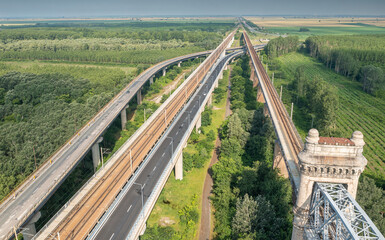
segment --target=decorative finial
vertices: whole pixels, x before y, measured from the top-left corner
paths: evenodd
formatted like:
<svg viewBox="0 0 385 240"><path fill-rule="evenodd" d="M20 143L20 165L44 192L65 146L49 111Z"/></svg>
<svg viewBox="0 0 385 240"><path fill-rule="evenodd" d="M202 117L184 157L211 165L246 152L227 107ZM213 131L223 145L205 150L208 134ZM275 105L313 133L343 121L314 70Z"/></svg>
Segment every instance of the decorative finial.
<svg viewBox="0 0 385 240"><path fill-rule="evenodd" d="M313 128L309 130L308 135L306 138L306 142L309 143L318 144L319 138L319 133L317 129Z"/></svg>
<svg viewBox="0 0 385 240"><path fill-rule="evenodd" d="M362 132L358 131L354 131L352 135L352 138L350 140L354 142L356 146L361 146L362 148L365 144Z"/></svg>

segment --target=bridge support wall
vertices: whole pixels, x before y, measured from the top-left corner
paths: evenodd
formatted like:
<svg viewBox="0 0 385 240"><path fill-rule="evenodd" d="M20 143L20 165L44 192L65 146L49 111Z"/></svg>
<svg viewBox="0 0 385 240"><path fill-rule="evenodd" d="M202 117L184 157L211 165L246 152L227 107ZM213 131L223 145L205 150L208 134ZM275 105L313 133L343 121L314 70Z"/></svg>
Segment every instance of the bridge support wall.
<svg viewBox="0 0 385 240"><path fill-rule="evenodd" d="M178 62L178 67L181 67L181 63L183 62Z"/></svg>
<svg viewBox="0 0 385 240"><path fill-rule="evenodd" d="M298 154L299 159L300 181L296 203L294 209L294 214L292 239L298 240L304 239L304 228L307 223L311 198L313 187L315 182L333 183L338 183L346 185L349 193L355 198L358 184L358 180L367 163L366 158L362 155L364 142L362 133L358 131L354 132L351 139L339 138L319 137L319 132L315 129L311 129L307 136L304 150Z"/></svg>
<svg viewBox="0 0 385 240"><path fill-rule="evenodd" d="M286 167L286 165L280 144L278 139L276 140L275 141L274 149L273 168L278 168L280 172L280 175L286 178L290 177L289 176L288 171Z"/></svg>
<svg viewBox="0 0 385 240"><path fill-rule="evenodd" d="M265 98L264 98L262 90L260 84L258 84L257 89L257 102L264 103L266 103Z"/></svg>
<svg viewBox="0 0 385 240"><path fill-rule="evenodd" d="M34 235L36 234L36 230L35 223L39 220L41 216L41 211L37 212L25 226L22 231L23 237L24 240L29 240L33 239Z"/></svg>
<svg viewBox="0 0 385 240"><path fill-rule="evenodd" d="M92 156L94 171L96 171L96 169L100 163L101 157L100 152L99 143L102 142L103 138L101 136L92 147Z"/></svg>
<svg viewBox="0 0 385 240"><path fill-rule="evenodd" d="M153 76L151 78L150 76L149 82L151 86L154 82L154 76Z"/></svg>
<svg viewBox="0 0 385 240"><path fill-rule="evenodd" d="M126 106L126 108L125 106L121 112L121 126L122 130L125 130L126 129L127 117L127 110L128 106Z"/></svg>
<svg viewBox="0 0 385 240"><path fill-rule="evenodd" d="M166 71L167 67L165 68L163 68L162 72L162 76L165 76L166 75Z"/></svg>
<svg viewBox="0 0 385 240"><path fill-rule="evenodd" d="M137 103L139 106L142 102L142 93L141 95L142 88L140 88L137 93Z"/></svg>

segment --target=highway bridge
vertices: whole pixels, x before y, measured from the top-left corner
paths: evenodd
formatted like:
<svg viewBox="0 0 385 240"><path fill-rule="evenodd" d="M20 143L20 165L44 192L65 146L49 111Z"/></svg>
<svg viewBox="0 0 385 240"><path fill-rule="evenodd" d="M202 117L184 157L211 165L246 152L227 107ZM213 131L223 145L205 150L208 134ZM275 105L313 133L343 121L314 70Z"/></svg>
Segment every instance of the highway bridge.
<svg viewBox="0 0 385 240"><path fill-rule="evenodd" d="M95 225L100 217L102 216L131 177L138 171L138 166L142 165L144 160L170 124L200 84L200 82L215 63L219 57L223 57L227 48L231 45L235 31L234 31L222 42L220 46L209 55L204 61L167 100L125 144L111 160L106 164L106 168L99 172L97 176L88 183L76 196L81 196L71 203L63 212L67 215L59 220L61 216L50 222L56 227L48 232L60 233L62 238L71 239L81 239L85 238Z"/></svg>
<svg viewBox="0 0 385 240"><path fill-rule="evenodd" d="M107 104L81 129L72 137L21 184L2 201L0 207L0 239L6 239L14 234L14 228L18 229L22 226L24 226L33 219L39 210L58 188L87 153L92 149L92 154L95 170L100 161L100 154L98 144L101 140L101 137L117 117L120 115L123 129L125 127L126 119L126 109L130 101L136 97L139 104L141 101L141 91L144 85L148 82L152 84L155 74L160 72L164 75L167 68L173 65L179 65L183 61L207 56L213 51L205 51L174 58L162 62L146 70L137 77ZM241 47L226 49L229 51L233 51L241 49Z"/></svg>

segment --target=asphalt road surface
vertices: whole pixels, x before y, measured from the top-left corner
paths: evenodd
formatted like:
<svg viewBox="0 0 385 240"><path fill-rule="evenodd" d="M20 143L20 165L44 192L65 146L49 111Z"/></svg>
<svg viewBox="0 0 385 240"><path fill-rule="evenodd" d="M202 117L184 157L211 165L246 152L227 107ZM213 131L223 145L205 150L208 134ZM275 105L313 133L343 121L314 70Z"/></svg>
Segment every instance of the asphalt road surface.
<svg viewBox="0 0 385 240"><path fill-rule="evenodd" d="M190 120L194 118L202 103L223 65L232 54L225 57L210 74L210 75L206 82L196 95L189 102L184 112L181 112L182 116L176 121L178 122L172 124L171 128L163 142L161 142L158 148L150 158L147 164L137 178L136 181L127 192L109 218L102 227L94 239L107 239L111 240L116 239L125 239L139 215L142 207L142 190L143 192L143 199L145 204L152 191L165 168L171 159L172 153L172 149L176 149L182 139L190 124Z"/></svg>

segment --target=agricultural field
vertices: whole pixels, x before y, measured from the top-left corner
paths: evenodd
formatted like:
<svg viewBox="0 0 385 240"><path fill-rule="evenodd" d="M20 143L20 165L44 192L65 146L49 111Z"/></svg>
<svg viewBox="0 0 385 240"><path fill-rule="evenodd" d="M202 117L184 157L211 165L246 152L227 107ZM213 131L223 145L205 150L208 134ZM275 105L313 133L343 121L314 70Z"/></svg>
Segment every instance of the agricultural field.
<svg viewBox="0 0 385 240"><path fill-rule="evenodd" d="M275 72L274 84L278 92L283 85L283 100L289 111L289 106L293 100L287 86L292 83L297 67L304 66L304 72L307 79L313 79L317 76L326 81L337 89L339 100L339 107L337 111L337 125L339 137L343 137L350 138L353 131L358 130L363 132L366 145L364 149L364 155L368 160L368 164L364 173L376 180L378 184L385 185L385 151L384 147L385 131L384 127L385 117L385 100L373 96L362 91L362 85L358 82L342 76L327 68L315 59L300 53L290 53L277 58L279 66ZM293 118L300 135L304 138L311 126L311 117L304 115L295 106ZM271 76L273 68L269 70Z"/></svg>
<svg viewBox="0 0 385 240"><path fill-rule="evenodd" d="M264 28L266 32L292 35L298 35L301 41L312 35L323 35L327 34L340 35L365 34L381 34L385 33L385 18L379 18L378 20L375 18L307 18L294 18L272 17L247 17L247 19L260 27ZM309 31L300 31L300 27L306 28Z"/></svg>

